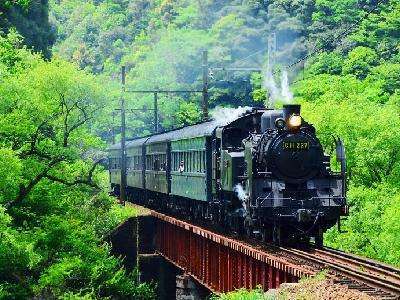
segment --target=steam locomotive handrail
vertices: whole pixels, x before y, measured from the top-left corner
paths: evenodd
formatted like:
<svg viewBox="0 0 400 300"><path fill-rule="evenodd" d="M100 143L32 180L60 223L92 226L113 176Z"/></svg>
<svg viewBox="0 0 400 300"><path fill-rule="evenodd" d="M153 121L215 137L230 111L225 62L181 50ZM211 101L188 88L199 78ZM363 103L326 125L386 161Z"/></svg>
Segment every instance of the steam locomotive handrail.
<svg viewBox="0 0 400 300"><path fill-rule="evenodd" d="M335 201L336 200L341 202L340 205L344 205L345 203L343 202L347 199L344 197L337 197L333 196L331 197L311 197L310 200L329 200L329 206L331 206L331 201L333 201L337 204Z"/></svg>
<svg viewBox="0 0 400 300"><path fill-rule="evenodd" d="M345 203L346 198L344 197L334 197L336 196L328 197L312 197L308 199L302 200L298 200L291 197L273 198L272 199L267 196L268 197L261 198L263 197L258 197L256 200L256 206L250 206L253 207L258 208L263 207L263 204L268 200L272 202L281 201L289 201L289 208L292 208L292 205L295 200L297 204L299 201L306 202L312 202L313 206L313 207L317 207L319 205L315 205L316 201L326 200L330 201L328 205L330 208L331 204L331 200L332 201L336 204L338 203L335 201L340 201L340 205L344 205ZM272 204L271 207L273 207Z"/></svg>

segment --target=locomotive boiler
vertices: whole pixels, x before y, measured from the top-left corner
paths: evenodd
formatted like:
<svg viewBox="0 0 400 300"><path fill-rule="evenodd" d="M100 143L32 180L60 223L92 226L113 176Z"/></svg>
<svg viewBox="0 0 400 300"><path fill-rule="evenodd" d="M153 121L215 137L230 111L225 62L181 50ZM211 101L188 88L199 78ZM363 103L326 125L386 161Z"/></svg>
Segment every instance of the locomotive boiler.
<svg viewBox="0 0 400 300"><path fill-rule="evenodd" d="M300 105L285 105L282 110L250 109L231 120L214 120L193 125L167 132L129 141L126 148L127 166L126 172L128 184L127 192L131 201L150 206L154 209L193 219L208 220L227 230L256 237L279 244L307 242L312 238L317 246L321 246L323 242L323 233L338 222L343 215L347 215L345 153L340 139L336 139L336 158L340 165L340 172L331 171L330 156L326 155L313 126L305 121L301 116ZM110 172L110 180L114 193L118 195L120 187L120 166L121 156L120 145L116 144L109 148Z"/></svg>

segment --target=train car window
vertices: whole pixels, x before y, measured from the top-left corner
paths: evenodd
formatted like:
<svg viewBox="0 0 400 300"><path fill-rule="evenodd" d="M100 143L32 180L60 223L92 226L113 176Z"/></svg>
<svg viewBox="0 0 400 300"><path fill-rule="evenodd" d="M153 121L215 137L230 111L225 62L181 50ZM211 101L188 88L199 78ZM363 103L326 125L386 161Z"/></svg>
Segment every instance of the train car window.
<svg viewBox="0 0 400 300"><path fill-rule="evenodd" d="M198 172L197 165L198 158L197 151L194 151L193 154L193 172Z"/></svg>
<svg viewBox="0 0 400 300"><path fill-rule="evenodd" d="M199 158L198 153L198 151L194 151L196 152L193 152L194 156L194 172L198 172L197 173L199 172L198 167L198 156Z"/></svg>
<svg viewBox="0 0 400 300"><path fill-rule="evenodd" d="M196 172L195 161L196 163L196 153L195 151L191 151L192 163L191 162L192 167L191 171L194 172Z"/></svg>
<svg viewBox="0 0 400 300"><path fill-rule="evenodd" d="M181 173L185 171L185 165L184 161L180 161L178 171Z"/></svg>
<svg viewBox="0 0 400 300"><path fill-rule="evenodd" d="M160 161L157 157L156 159L155 157L153 165L153 170L158 171L160 170Z"/></svg>
<svg viewBox="0 0 400 300"><path fill-rule="evenodd" d="M194 150L192 153L192 172L197 172L196 167L196 153Z"/></svg>
<svg viewBox="0 0 400 300"><path fill-rule="evenodd" d="M166 169L166 155L164 154L161 155L160 165L160 169L161 171L165 171Z"/></svg>
<svg viewBox="0 0 400 300"><path fill-rule="evenodd" d="M202 151L202 170L204 174L206 168L205 165L206 167L205 151Z"/></svg>
<svg viewBox="0 0 400 300"><path fill-rule="evenodd" d="M153 166L153 157L152 155L148 155L146 159L146 169L148 170L152 170Z"/></svg>
<svg viewBox="0 0 400 300"><path fill-rule="evenodd" d="M199 156L200 154L200 172L204 173L202 172L204 172L203 165L203 151L200 151Z"/></svg>
<svg viewBox="0 0 400 300"><path fill-rule="evenodd" d="M202 153L202 159L203 157L202 162L203 162L202 169L204 173L206 169L206 154L204 150Z"/></svg>
<svg viewBox="0 0 400 300"><path fill-rule="evenodd" d="M127 157L126 160L126 168L129 172L130 168L131 157Z"/></svg>
<svg viewBox="0 0 400 300"><path fill-rule="evenodd" d="M196 151L194 153L195 160L194 161L194 172L197 172L198 174L199 170L199 153L200 152Z"/></svg>
<svg viewBox="0 0 400 300"><path fill-rule="evenodd" d="M184 159L183 154L183 152L179 152L179 157L178 162L179 164L178 169L180 170L181 161L185 160Z"/></svg>
<svg viewBox="0 0 400 300"><path fill-rule="evenodd" d="M198 160L199 165L198 168L199 168L199 172L200 172L204 171L202 169L202 151L200 151L199 150L198 157L199 162Z"/></svg>

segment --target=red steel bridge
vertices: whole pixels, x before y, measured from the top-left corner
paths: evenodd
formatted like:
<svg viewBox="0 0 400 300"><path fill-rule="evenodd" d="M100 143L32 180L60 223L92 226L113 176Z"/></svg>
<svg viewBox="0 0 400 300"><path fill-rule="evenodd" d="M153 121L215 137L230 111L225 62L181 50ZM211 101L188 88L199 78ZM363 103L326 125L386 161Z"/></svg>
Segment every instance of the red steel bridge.
<svg viewBox="0 0 400 300"><path fill-rule="evenodd" d="M279 287L281 283L297 282L299 278L312 276L322 270L328 270L327 276L337 283L346 285L350 288L359 290L381 299L400 299L400 270L394 267L329 248L303 250L270 246L261 246L254 243L233 239L187 222L151 210L151 214L155 220L155 248L158 253L213 292L218 293L231 291L240 288L253 288L260 285L265 290Z"/></svg>
<svg viewBox="0 0 400 300"><path fill-rule="evenodd" d="M214 292L225 292L244 287L251 288L261 285L265 290L278 287L282 282L297 282L300 277L313 275L313 272L287 262L283 259L269 254L238 241L228 238L205 229L153 211L152 215L156 217L156 248L159 253L209 289Z"/></svg>

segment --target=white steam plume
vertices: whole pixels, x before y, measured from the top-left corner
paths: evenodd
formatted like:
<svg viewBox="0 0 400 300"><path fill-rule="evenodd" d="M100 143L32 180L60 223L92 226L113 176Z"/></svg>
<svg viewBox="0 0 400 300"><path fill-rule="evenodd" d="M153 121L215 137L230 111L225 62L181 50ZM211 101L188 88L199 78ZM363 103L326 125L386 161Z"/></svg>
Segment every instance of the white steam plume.
<svg viewBox="0 0 400 300"><path fill-rule="evenodd" d="M243 107L239 106L238 108L233 108L217 107L211 112L212 118L220 124L227 124L235 120L240 116L246 112L252 109L251 107Z"/></svg>
<svg viewBox="0 0 400 300"><path fill-rule="evenodd" d="M272 101L273 102L274 102L279 99L280 95L279 89L277 86L272 73L270 69L268 69L265 75L264 82L264 88L270 92L270 97Z"/></svg>
<svg viewBox="0 0 400 300"><path fill-rule="evenodd" d="M286 103L291 103L293 99L293 95L289 87L289 83L287 70L285 70L282 72L281 81L281 93L283 98L282 100Z"/></svg>
<svg viewBox="0 0 400 300"><path fill-rule="evenodd" d="M291 103L293 99L293 95L290 90L287 70L283 70L281 77L281 85L279 88L277 85L274 78L270 67L267 67L267 69L264 73L264 80L263 85L264 89L269 92L269 103L273 104L280 100L286 103Z"/></svg>
<svg viewBox="0 0 400 300"><path fill-rule="evenodd" d="M245 191L242 185L240 184L236 184L234 188L234 191L238 197L241 201L245 210L247 211L246 201L248 197L248 196Z"/></svg>

